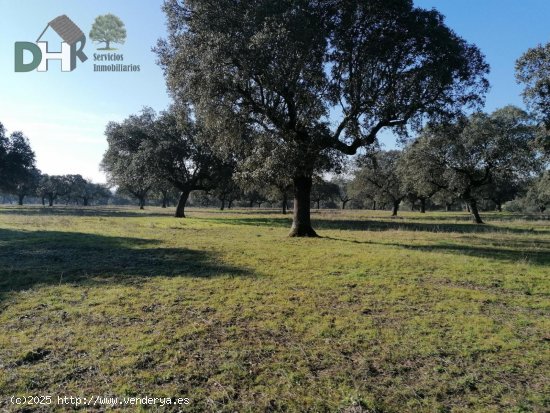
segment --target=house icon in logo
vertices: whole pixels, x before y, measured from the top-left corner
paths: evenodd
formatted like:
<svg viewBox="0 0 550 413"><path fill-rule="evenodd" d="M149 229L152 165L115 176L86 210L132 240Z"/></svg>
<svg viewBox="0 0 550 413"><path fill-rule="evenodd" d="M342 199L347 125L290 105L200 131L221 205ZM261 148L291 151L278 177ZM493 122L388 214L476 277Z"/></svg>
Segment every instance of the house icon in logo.
<svg viewBox="0 0 550 413"><path fill-rule="evenodd" d="M28 72L36 69L39 73L48 71L48 60L61 60L61 71L68 72L75 70L77 63L77 57L82 63L88 59L83 50L86 43L86 37L79 27L66 15L61 15L49 22L35 43L25 42L17 42L15 45L15 72ZM40 41L50 27L62 39L61 46L61 52L48 52L48 41ZM24 51L28 51L32 54L33 60L29 63L24 63L23 57Z"/></svg>

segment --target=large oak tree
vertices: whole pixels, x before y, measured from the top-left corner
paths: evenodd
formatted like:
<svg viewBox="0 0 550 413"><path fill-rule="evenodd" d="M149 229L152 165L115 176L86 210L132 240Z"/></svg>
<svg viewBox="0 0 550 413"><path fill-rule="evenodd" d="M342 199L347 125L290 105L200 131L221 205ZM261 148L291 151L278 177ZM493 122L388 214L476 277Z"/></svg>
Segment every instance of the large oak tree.
<svg viewBox="0 0 550 413"><path fill-rule="evenodd" d="M166 74L168 86L176 100L191 101L207 127L217 132L211 135L218 150L230 153L242 145L258 146L256 136L270 136L276 148L285 158L294 183L294 216L291 236L316 236L310 221L310 195L313 174L322 158L339 153L353 155L361 148L374 144L380 131L386 127L403 133L407 126L418 126L427 118L439 118L455 115L464 107L480 103L488 85L485 77L488 67L478 49L465 41L445 25L443 16L436 11L414 7L412 0L268 0L246 1L224 0L167 0L164 7L168 20L168 38L159 42L156 50Z"/></svg>
<svg viewBox="0 0 550 413"><path fill-rule="evenodd" d="M227 163L222 162L205 142L204 129L201 124L195 121L193 117L187 110L179 112L179 117L172 111L162 112L154 121L154 132L147 137L146 149L151 153L152 167L154 175L169 182L181 192L176 209L175 216L179 218L185 217L185 206L192 191L214 189L223 176L231 171L231 166Z"/></svg>
<svg viewBox="0 0 550 413"><path fill-rule="evenodd" d="M155 188L167 182L179 190L180 194L175 216L179 218L185 217L185 206L192 191L213 189L221 173L228 166L215 156L201 135L203 129L194 119L188 110L182 110L176 115L173 110L162 112L159 116L151 108L146 108L139 114L130 116L121 123L111 122L107 127L106 134L109 147L104 156L102 166L106 172L110 183L132 194L140 200L140 207L143 208L147 194Z"/></svg>

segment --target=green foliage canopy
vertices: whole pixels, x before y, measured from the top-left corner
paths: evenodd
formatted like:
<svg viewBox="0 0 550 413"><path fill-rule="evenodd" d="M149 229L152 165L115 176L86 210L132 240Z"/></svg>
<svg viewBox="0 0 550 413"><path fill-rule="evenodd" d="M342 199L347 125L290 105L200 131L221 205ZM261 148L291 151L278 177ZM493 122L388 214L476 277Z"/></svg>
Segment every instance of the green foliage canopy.
<svg viewBox="0 0 550 413"><path fill-rule="evenodd" d="M491 114L477 113L468 118L464 117L456 122L429 126L422 133L405 151L406 165L416 183L417 190L422 191L426 188L439 188L448 191L469 204L477 222L481 223L477 208L477 202L484 197L483 193L490 186L504 180L517 181L525 180L533 171L537 171L541 165L541 161L536 152L536 129L529 115L520 109L512 106L507 106Z"/></svg>
<svg viewBox="0 0 550 413"><path fill-rule="evenodd" d="M212 129L213 146L225 154L237 152L242 146L259 147L265 138L272 140L273 156L284 158L295 187L294 235L314 235L309 218L309 200L313 174L327 158L331 159L339 153L353 155L359 148L375 144L378 132L387 127L405 134L407 125L420 126L424 118L439 119L453 117L466 106L475 106L481 102L488 85L485 77L488 67L478 49L464 41L445 25L443 17L436 11L416 8L410 0L381 1L303 0L288 2L265 0L250 2L191 0L184 2L169 0L164 4L168 22L168 38L159 42L156 49L171 92L178 101L191 101L207 128Z"/></svg>

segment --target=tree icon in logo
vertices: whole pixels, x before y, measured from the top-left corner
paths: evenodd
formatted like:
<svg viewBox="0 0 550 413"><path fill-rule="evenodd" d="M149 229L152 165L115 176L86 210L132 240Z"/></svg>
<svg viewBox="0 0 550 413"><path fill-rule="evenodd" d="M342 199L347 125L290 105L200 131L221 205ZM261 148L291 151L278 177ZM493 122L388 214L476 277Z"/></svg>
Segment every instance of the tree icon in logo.
<svg viewBox="0 0 550 413"><path fill-rule="evenodd" d="M94 42L105 43L105 48L98 48L98 50L117 50L109 46L113 43L124 44L126 37L126 31L124 23L116 16L112 14L107 14L96 17L91 30L89 36Z"/></svg>

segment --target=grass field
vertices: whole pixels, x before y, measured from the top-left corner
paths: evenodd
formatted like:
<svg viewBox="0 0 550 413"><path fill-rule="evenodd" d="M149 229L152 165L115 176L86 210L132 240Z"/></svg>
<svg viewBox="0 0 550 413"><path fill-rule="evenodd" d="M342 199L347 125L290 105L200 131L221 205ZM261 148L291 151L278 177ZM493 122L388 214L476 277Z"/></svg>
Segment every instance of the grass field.
<svg viewBox="0 0 550 413"><path fill-rule="evenodd" d="M358 211L314 213L314 224L322 239L287 239L291 219L274 212L189 210L189 218L181 221L166 215L172 211L95 208L1 208L0 214L0 410L17 411L5 398L11 395L71 395L189 397L192 403L182 411L205 412L546 412L550 410L550 221L504 214L485 215L488 225L476 226L462 213L402 213L398 219L390 219L387 212ZM169 407L155 411L175 411Z"/></svg>

